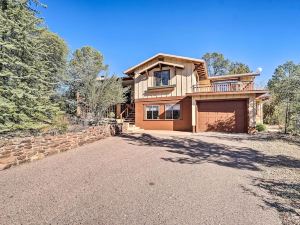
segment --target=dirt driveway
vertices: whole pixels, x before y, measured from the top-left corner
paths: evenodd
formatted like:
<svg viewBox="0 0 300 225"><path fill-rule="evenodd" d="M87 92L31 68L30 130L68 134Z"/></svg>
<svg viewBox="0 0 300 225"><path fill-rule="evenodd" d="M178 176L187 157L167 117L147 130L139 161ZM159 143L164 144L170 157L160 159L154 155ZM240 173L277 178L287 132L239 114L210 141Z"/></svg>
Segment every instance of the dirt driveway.
<svg viewBox="0 0 300 225"><path fill-rule="evenodd" d="M268 193L253 185L253 179L262 179L261 166L273 167L277 159L244 145L239 139L226 139L226 136L157 133L153 134L144 133L113 137L67 152L55 155L42 160L0 172L0 224L110 224L114 225L123 224L222 224L227 225L268 224L272 225L281 224L278 210L267 203L261 196L268 197Z"/></svg>

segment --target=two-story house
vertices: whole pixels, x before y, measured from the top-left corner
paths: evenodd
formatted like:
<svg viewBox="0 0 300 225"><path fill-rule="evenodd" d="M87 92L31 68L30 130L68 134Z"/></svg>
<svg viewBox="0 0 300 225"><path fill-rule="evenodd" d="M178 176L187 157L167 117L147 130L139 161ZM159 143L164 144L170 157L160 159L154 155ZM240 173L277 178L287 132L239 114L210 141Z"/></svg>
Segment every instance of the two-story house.
<svg viewBox="0 0 300 225"><path fill-rule="evenodd" d="M254 85L254 78L260 74L258 73L236 74L232 75L214 76L208 76L205 61L199 59L166 54L160 53L128 69L124 72L128 77L123 79L126 85L132 85L130 96L132 104L128 104L118 111L121 118L125 118L135 117L128 121L135 124L135 126L148 130L164 130L187 131L199 132L206 131L241 132L250 132L255 126L257 121L262 123L262 102L260 96L266 93L266 90L255 90Z"/></svg>

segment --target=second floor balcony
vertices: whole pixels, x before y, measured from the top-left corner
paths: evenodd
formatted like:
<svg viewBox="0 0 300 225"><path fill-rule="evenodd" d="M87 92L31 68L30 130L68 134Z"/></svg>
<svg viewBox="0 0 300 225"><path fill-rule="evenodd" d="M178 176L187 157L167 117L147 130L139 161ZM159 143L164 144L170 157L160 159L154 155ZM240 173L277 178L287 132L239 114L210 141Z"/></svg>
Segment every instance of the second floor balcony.
<svg viewBox="0 0 300 225"><path fill-rule="evenodd" d="M198 84L193 86L193 92L195 93L199 92L203 93L210 92L208 93L229 92L246 92L258 90L262 90L265 88L255 88L254 86L254 82L252 81L250 82L224 82L220 83L216 82L210 85L200 85Z"/></svg>

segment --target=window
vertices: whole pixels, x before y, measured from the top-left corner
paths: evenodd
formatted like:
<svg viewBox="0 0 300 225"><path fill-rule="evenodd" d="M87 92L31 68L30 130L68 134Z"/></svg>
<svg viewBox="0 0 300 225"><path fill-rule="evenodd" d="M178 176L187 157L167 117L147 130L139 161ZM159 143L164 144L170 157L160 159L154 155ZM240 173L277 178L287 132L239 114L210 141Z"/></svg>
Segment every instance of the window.
<svg viewBox="0 0 300 225"><path fill-rule="evenodd" d="M180 119L180 104L167 104L166 106L165 104L166 118L167 119Z"/></svg>
<svg viewBox="0 0 300 225"><path fill-rule="evenodd" d="M168 70L164 70L162 71L155 71L154 74L154 86L164 86L169 85L170 77L170 71Z"/></svg>
<svg viewBox="0 0 300 225"><path fill-rule="evenodd" d="M149 105L151 106L146 106L146 119L159 119L159 106Z"/></svg>

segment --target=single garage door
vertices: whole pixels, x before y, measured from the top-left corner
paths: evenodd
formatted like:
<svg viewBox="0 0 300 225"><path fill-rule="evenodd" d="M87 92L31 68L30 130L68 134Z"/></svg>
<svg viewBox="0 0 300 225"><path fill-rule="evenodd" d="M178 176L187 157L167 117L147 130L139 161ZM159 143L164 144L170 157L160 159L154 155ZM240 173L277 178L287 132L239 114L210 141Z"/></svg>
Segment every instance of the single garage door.
<svg viewBox="0 0 300 225"><path fill-rule="evenodd" d="M197 102L198 110L197 120L198 122L198 131L209 131L228 132L232 132L241 133L247 131L247 109L246 111L247 105L246 100L235 100L229 101L201 101Z"/></svg>

